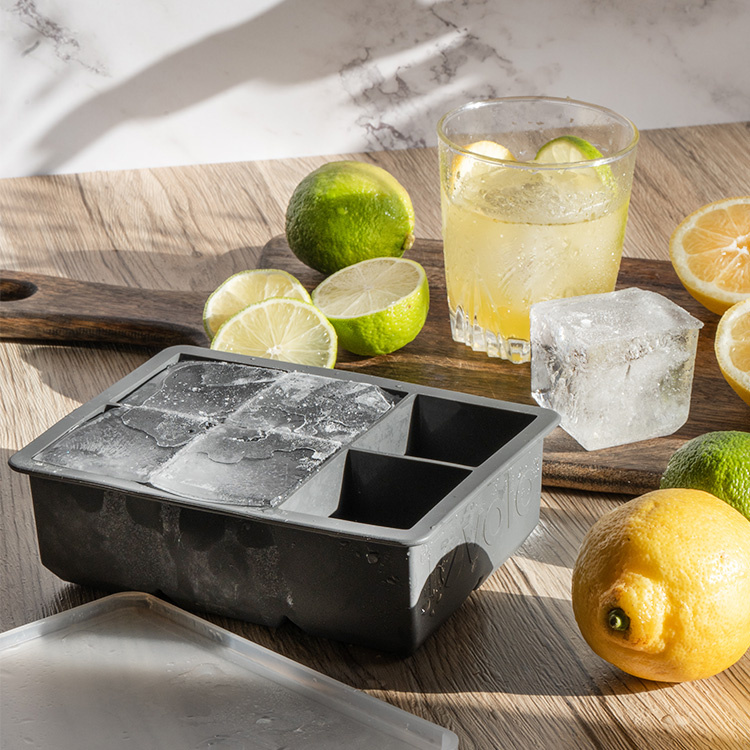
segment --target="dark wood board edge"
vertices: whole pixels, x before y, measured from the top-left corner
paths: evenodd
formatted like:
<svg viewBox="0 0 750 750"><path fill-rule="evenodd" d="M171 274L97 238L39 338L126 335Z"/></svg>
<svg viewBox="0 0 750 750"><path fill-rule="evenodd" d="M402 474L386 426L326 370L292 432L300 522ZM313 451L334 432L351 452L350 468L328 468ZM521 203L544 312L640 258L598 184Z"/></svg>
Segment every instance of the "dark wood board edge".
<svg viewBox="0 0 750 750"><path fill-rule="evenodd" d="M15 271L0 271L0 338L109 342L153 346L164 346L187 343L206 347L209 343L202 325L202 309L209 292L156 290L115 286ZM668 261L624 257L617 286L638 286L665 294L705 323L700 335L690 420L672 436L588 453L559 427L545 441L542 480L547 486L636 495L656 488L669 457L685 440L713 429L749 429L750 408L740 401L722 378L713 354L713 338L719 317L701 307L683 288ZM532 405L529 368L490 358L453 341L450 336L442 256L442 242L419 238L407 255L425 266L431 288L431 304L427 324L416 340L403 349L388 356L363 358L341 350L337 368ZM261 250L257 267L281 268L294 274L311 291L324 276L299 262L290 250L283 235L272 238Z"/></svg>
<svg viewBox="0 0 750 750"><path fill-rule="evenodd" d="M102 284L27 272L0 270L0 338L124 343L148 346L161 345L190 344L203 346L209 343L202 324L202 311L208 293L157 290Z"/></svg>

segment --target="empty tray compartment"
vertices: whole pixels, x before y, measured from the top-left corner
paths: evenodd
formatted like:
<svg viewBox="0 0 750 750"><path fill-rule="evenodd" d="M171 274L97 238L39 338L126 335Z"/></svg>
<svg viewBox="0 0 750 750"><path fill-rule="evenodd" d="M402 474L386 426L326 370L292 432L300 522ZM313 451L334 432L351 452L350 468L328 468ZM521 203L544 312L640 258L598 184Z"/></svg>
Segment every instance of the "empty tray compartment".
<svg viewBox="0 0 750 750"><path fill-rule="evenodd" d="M344 471L338 505L331 517L358 523L402 529L410 529L471 474L470 470L438 463L411 460L373 453L366 453L349 450Z"/></svg>
<svg viewBox="0 0 750 750"><path fill-rule="evenodd" d="M376 425L355 442L356 446L386 452L395 453L473 467L478 467L535 421L534 414L511 410L486 403L479 403L423 394L417 394L405 399Z"/></svg>

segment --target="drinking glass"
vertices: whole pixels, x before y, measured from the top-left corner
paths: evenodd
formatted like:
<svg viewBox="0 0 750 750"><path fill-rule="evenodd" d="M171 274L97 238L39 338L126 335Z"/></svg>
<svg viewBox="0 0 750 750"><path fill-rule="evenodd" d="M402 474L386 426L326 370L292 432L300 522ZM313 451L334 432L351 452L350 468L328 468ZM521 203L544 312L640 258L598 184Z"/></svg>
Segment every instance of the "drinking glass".
<svg viewBox="0 0 750 750"><path fill-rule="evenodd" d="M469 103L445 115L438 124L442 218L446 278L452 337L478 351L517 363L530 361L529 308L536 302L556 298L613 291L619 271L639 134L633 123L609 109L573 100L547 97L512 97Z"/></svg>

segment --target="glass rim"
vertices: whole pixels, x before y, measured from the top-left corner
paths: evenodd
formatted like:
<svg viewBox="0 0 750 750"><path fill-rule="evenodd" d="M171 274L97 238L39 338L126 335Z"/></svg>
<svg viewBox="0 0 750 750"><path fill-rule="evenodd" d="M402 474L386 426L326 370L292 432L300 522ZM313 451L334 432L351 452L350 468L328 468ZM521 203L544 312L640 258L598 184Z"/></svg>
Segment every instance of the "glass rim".
<svg viewBox="0 0 750 750"><path fill-rule="evenodd" d="M628 118L607 107L569 98L542 96L513 96L471 101L449 111L440 118L437 125L437 133L439 140L452 150L490 164L494 164L516 169L557 170L564 168L590 168L609 164L619 161L635 149L639 141L640 134L636 125ZM533 162L501 159L476 153L454 142L444 133L444 126L448 119L464 111L473 110L508 102L534 102L541 101L559 104L565 104L596 111L607 115L622 125L632 130L632 136L627 146L610 155L594 159L550 164L540 164Z"/></svg>

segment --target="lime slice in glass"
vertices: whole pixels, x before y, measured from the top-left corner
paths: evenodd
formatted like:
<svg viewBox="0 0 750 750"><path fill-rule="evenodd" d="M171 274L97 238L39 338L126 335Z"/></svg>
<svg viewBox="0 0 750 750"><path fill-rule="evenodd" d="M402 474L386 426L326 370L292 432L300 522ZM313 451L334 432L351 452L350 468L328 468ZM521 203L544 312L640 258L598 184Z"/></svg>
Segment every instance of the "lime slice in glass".
<svg viewBox="0 0 750 750"><path fill-rule="evenodd" d="M603 155L595 146L580 137L569 135L564 135L547 142L537 152L534 161L539 164L560 165L567 165L587 161L602 159ZM587 169L576 170L576 174L585 175L591 174L596 176L606 187L615 188L615 182L611 167L607 164Z"/></svg>

